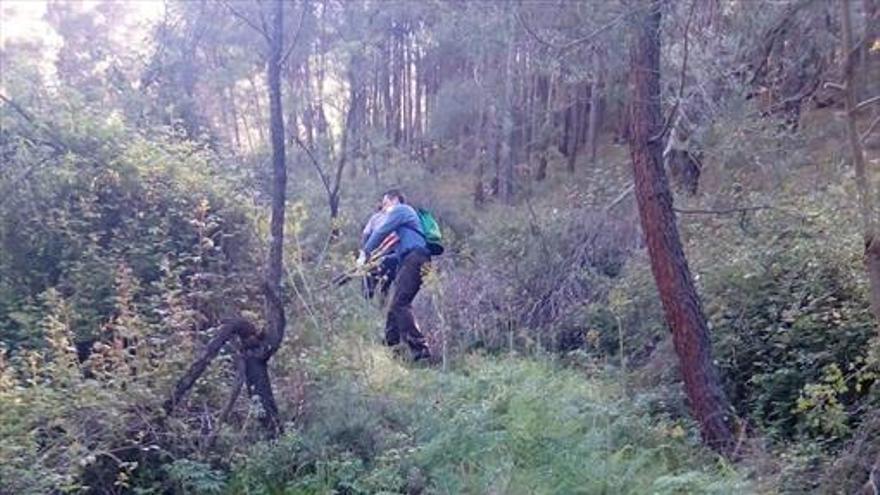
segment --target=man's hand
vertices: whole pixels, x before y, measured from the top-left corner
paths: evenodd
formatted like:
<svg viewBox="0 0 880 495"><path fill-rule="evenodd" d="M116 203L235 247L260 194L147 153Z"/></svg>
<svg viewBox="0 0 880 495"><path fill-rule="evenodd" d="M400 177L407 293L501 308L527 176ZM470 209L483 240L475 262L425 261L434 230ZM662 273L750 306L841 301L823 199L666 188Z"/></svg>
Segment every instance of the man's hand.
<svg viewBox="0 0 880 495"><path fill-rule="evenodd" d="M357 267L362 267L365 265L367 257L365 251L361 250L357 259L356 262Z"/></svg>

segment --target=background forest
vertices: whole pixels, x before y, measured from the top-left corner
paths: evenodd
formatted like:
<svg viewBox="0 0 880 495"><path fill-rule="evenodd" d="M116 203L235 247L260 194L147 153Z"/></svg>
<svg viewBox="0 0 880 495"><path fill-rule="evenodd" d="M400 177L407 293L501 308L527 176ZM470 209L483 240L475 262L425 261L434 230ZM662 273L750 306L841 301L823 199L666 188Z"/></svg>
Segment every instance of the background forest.
<svg viewBox="0 0 880 495"><path fill-rule="evenodd" d="M104 493L497 493L501 494L876 493L880 490L880 242L876 242L880 153L880 3L876 0L531 0L503 1L301 0L1 1L0 13L0 494ZM380 344L384 313L352 283L337 288L331 279L353 266L362 227L381 195L393 186L440 218L445 245L416 300L416 313L436 361L426 365L408 362ZM726 423L714 431L694 392L694 375L714 385ZM664 264L659 241L680 241L681 255ZM675 273L686 292L670 293L662 274ZM687 350L710 348L695 371Z"/></svg>

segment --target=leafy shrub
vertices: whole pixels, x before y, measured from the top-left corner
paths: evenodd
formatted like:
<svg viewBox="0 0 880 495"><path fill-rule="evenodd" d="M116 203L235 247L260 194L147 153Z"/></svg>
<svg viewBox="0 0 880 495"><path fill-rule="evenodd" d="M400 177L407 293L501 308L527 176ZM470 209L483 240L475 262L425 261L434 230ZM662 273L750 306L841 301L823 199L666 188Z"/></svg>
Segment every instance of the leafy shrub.
<svg viewBox="0 0 880 495"><path fill-rule="evenodd" d="M165 275L173 273L193 308L206 320L216 319L230 300L241 299L242 278L253 268L252 221L237 203L232 184L214 179L221 164L207 147L160 133L148 139L118 123L92 115L90 109L72 105L66 112L77 115L78 125L56 137L69 150L62 154L47 152L29 178L29 187L5 198L4 213L0 219L0 318L4 341L12 350L40 342L41 336L33 331L34 311L39 293L55 287L73 307L75 340L83 356L91 343L101 338L101 327L113 316L116 278L119 265L131 270L131 297L139 304L165 296L157 289ZM13 140L2 143L17 159L28 161L37 159Z"/></svg>
<svg viewBox="0 0 880 495"><path fill-rule="evenodd" d="M838 443L847 437L854 424L853 414L873 379L867 356L875 326L870 312L861 262L857 252L858 240L823 210L810 219L793 223L790 212L772 212L750 220L753 236L742 238L741 224L724 220L693 222L683 228L690 239L691 264L710 324L715 358L724 378L726 390L741 415L767 433L788 439L801 435ZM656 295L647 260L635 257L614 289L623 301L618 312L624 323L627 354L636 363L642 350L651 349L668 333ZM711 239L704 234L713 231Z"/></svg>

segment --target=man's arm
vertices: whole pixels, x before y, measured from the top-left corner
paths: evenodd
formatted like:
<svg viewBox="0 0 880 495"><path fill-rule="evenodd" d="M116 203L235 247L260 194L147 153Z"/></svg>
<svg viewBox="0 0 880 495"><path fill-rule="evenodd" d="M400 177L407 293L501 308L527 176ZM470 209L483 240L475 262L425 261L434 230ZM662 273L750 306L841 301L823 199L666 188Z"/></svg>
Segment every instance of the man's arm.
<svg viewBox="0 0 880 495"><path fill-rule="evenodd" d="M396 230L403 224L406 219L406 210L401 204L392 208L385 217L383 222L371 233L364 246L364 251L368 256L382 241L385 237Z"/></svg>
<svg viewBox="0 0 880 495"><path fill-rule="evenodd" d="M363 247L364 246L377 225L380 224L385 215L381 211L373 214L369 219L364 228L360 239L359 246Z"/></svg>

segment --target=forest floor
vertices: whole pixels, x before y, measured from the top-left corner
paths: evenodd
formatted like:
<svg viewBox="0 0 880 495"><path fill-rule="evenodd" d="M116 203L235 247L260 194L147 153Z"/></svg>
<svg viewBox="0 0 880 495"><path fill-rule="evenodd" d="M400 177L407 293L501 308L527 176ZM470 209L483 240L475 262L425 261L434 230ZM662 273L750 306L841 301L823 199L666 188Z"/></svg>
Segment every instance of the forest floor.
<svg viewBox="0 0 880 495"><path fill-rule="evenodd" d="M268 453L237 469L230 491L267 490L274 493L345 493L604 494L763 493L756 482L702 446L693 425L650 412L665 398L628 389L622 374L535 357L468 355L452 369L406 362L379 345L365 342L355 348L336 349L333 367L339 367L308 401L294 429ZM264 466L270 456L285 464L287 475L279 475ZM297 475L290 477L289 466L299 466Z"/></svg>

